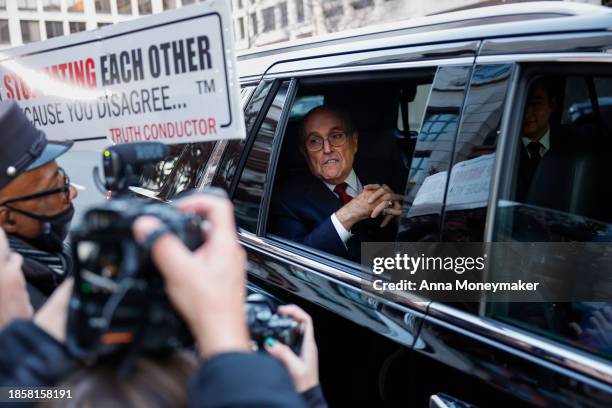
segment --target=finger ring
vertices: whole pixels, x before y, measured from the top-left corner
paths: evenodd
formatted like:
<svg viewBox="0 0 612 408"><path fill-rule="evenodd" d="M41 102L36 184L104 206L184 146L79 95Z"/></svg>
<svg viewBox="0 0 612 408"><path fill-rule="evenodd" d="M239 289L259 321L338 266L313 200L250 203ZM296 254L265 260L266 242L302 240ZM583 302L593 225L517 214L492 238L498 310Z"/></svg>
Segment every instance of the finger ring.
<svg viewBox="0 0 612 408"><path fill-rule="evenodd" d="M387 206L389 207L393 207L394 206L394 202L390 200L387 202Z"/></svg>
<svg viewBox="0 0 612 408"><path fill-rule="evenodd" d="M387 210L385 207L382 211L383 216L386 216L387 214Z"/></svg>

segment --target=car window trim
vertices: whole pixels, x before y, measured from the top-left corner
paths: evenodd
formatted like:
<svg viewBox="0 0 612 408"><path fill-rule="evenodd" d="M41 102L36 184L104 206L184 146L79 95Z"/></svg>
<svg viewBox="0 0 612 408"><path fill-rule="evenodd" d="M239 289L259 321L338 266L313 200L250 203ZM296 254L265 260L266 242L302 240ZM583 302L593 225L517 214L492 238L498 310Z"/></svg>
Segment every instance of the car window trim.
<svg viewBox="0 0 612 408"><path fill-rule="evenodd" d="M261 109L257 114L257 116L252 128L246 138L244 147L235 171L232 178L228 193L232 199L234 196L243 170L256 137L267 113L281 85L282 81L274 79L270 89L267 94ZM266 80L262 79L258 86L261 86Z"/></svg>
<svg viewBox="0 0 612 408"><path fill-rule="evenodd" d="M522 54L487 55L483 56L478 56L476 59L476 63L489 63L512 62L575 62L586 63L590 62L607 63L612 63L612 55L608 54L593 52L572 52L568 53L544 53Z"/></svg>
<svg viewBox="0 0 612 408"><path fill-rule="evenodd" d="M273 138L272 147L268 163L265 182L261 200L256 231L258 236L263 236L267 222L271 198L274 182L276 178L276 167L284 138L289 116L298 88L298 81L294 78L286 78L288 79L278 81L282 84L288 81L289 83L286 96Z"/></svg>
<svg viewBox="0 0 612 408"><path fill-rule="evenodd" d="M574 372L579 372L593 378L612 384L612 366L609 362L587 353L579 351L569 346L558 343L554 340L546 339L532 332L514 327L493 319L466 312L438 302L431 302L428 309L428 316L434 317L454 326L462 328L472 332L478 333L489 339L508 345L516 349L524 351L533 356Z"/></svg>
<svg viewBox="0 0 612 408"><path fill-rule="evenodd" d="M414 313L415 311L425 314L431 301L427 300L421 300L414 296L406 296L397 301L384 298L377 294L369 292L364 292L362 287L364 280L355 274L347 272L334 266L321 262L313 257L306 257L300 253L300 250L294 251L289 250L277 245L279 243L284 244L280 241L270 237L261 237L241 228L238 233L241 243L261 252L265 252L267 255L308 270L310 273L314 273L323 278L329 280L339 281L352 287L367 296L397 308L405 309L406 312ZM330 263L337 263L330 260Z"/></svg>
<svg viewBox="0 0 612 408"><path fill-rule="evenodd" d="M392 63L387 63L342 67L324 68L320 68L297 70L275 74L266 74L265 79L270 79L285 78L289 76L296 78L300 78L306 76L312 76L330 74L345 74L378 71L388 71L412 68L420 68L435 67L449 65L462 65L473 64L476 58L476 54L475 56L452 58L435 59L429 60Z"/></svg>

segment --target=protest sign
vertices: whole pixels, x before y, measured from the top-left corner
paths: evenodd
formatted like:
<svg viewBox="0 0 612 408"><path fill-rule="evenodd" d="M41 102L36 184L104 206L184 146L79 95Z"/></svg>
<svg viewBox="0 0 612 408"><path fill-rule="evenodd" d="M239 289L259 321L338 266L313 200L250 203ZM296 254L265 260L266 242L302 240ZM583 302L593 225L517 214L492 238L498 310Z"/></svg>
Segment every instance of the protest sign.
<svg viewBox="0 0 612 408"><path fill-rule="evenodd" d="M98 140L119 144L146 141L175 144L245 137L245 129L240 103L229 6L227 1L211 0L200 4L158 14L88 32L81 33L4 51L0 59L0 99L17 101L34 124L46 133L49 139Z"/></svg>

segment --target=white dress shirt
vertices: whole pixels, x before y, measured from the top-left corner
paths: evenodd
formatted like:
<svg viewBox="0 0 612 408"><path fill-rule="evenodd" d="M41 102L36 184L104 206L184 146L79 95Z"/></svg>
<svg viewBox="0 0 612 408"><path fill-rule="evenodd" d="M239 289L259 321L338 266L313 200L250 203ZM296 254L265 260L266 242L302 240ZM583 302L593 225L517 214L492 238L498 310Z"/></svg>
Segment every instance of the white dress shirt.
<svg viewBox="0 0 612 408"><path fill-rule="evenodd" d="M542 138L540 138L537 142L541 143L539 154L540 152L540 157L543 157L550 148L550 128L548 128L548 129ZM525 147L526 148L533 140L527 137L522 137L522 141Z"/></svg>
<svg viewBox="0 0 612 408"><path fill-rule="evenodd" d="M345 180L343 181L347 183L346 193L352 197L356 196L364 189L360 181L357 177L353 168ZM334 212L331 216L331 220L340 238L346 247L346 243L350 238L353 234L345 228L338 219ZM323 183L336 195L334 191L336 185L325 182Z"/></svg>

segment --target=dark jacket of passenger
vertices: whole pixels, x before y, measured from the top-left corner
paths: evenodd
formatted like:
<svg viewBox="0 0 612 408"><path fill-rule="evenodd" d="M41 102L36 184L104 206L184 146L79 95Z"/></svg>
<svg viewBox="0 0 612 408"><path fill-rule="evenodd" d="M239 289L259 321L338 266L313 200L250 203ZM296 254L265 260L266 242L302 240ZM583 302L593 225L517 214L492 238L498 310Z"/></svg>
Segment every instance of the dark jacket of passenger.
<svg viewBox="0 0 612 408"><path fill-rule="evenodd" d="M271 232L280 236L338 256L359 261L361 242L373 242L394 241L398 226L392 222L384 228L379 227L384 217L359 221L351 230L353 237L344 245L337 233L331 221L331 215L343 206L342 201L319 179L305 169L294 171L288 174L274 193L270 220L271 224ZM368 166L353 167L362 185L373 184L387 184L395 193L402 194L406 182L382 163L370 162Z"/></svg>

